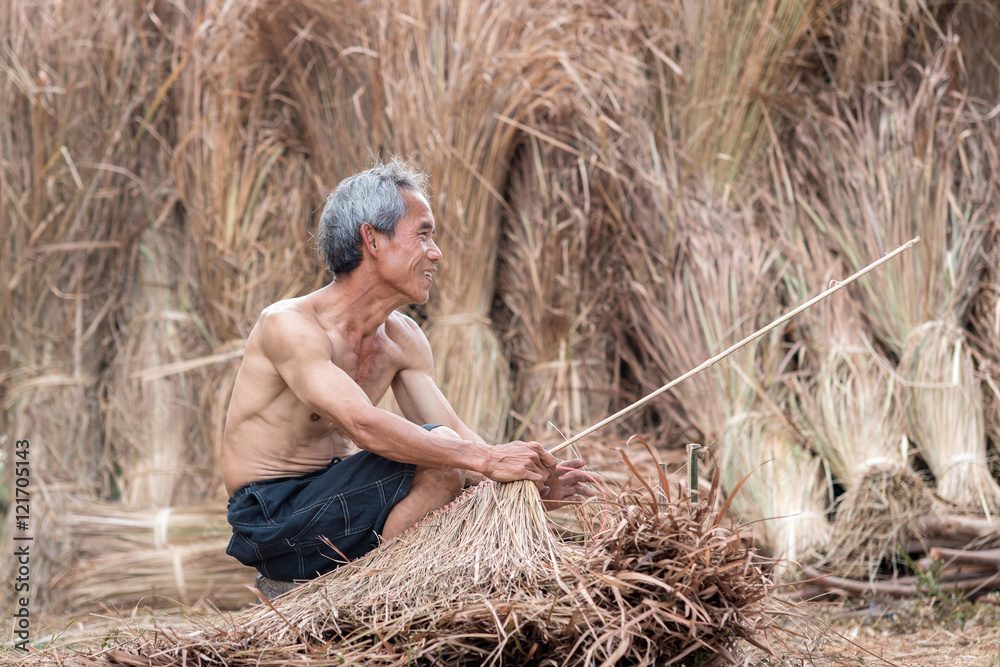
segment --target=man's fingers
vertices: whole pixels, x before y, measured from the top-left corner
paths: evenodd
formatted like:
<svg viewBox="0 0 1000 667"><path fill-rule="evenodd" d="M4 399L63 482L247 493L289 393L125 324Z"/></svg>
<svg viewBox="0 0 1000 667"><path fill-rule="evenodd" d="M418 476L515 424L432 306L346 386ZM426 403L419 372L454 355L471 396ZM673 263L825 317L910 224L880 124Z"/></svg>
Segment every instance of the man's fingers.
<svg viewBox="0 0 1000 667"><path fill-rule="evenodd" d="M573 470L575 471L560 471L561 478L566 485L575 484L581 484L595 481L594 478L586 472Z"/></svg>
<svg viewBox="0 0 1000 667"><path fill-rule="evenodd" d="M532 441L527 443L537 454L541 464L550 470L554 471L557 464L556 458L543 447L540 443Z"/></svg>

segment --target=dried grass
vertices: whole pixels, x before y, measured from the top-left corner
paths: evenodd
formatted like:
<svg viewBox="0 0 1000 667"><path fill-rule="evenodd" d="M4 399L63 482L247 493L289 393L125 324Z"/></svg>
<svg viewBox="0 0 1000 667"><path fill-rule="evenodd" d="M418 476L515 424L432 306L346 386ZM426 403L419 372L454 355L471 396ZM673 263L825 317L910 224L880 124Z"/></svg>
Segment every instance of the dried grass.
<svg viewBox="0 0 1000 667"><path fill-rule="evenodd" d="M753 179L754 169L762 161L776 109L793 104L785 86L793 79L797 64L791 56L808 41L811 15L826 3L785 0L725 1L709 3L682 0L675 2L643 2L651 62L658 79L663 140L660 147L664 162L674 162L713 187L713 194L725 195L727 189Z"/></svg>
<svg viewBox="0 0 1000 667"><path fill-rule="evenodd" d="M783 332L778 329L696 377L676 393L685 415L699 430L706 444L716 444L723 486L739 514L766 520L755 525L755 535L776 558L797 561L828 536L825 491L818 473L818 461L801 446L793 431L783 424L787 394L780 381L789 352L782 347ZM749 210L711 211L706 207L691 206L701 216L683 219L676 233L682 245L675 264L672 283L666 283L655 297L648 286L636 285L633 293L642 298L635 311L662 314L663 324L637 333L645 349L663 350L655 360L665 364L664 375L676 377L772 320L780 305L781 257L753 226Z"/></svg>
<svg viewBox="0 0 1000 667"><path fill-rule="evenodd" d="M741 543L740 532L724 528L708 497L697 505L680 498L661 506L647 497L622 496L620 507L605 517L606 529L577 544L555 540L530 483L477 487L456 503L368 556L298 588L270 603L194 633L181 635L166 628L135 638L111 657L121 664L329 664L444 662L448 664L523 664L542 659L558 665L595 665L603 662L648 665L719 656L733 660L738 639L752 640L768 620L764 607L770 588L753 554Z"/></svg>
<svg viewBox="0 0 1000 667"><path fill-rule="evenodd" d="M824 76L824 89L831 80L835 88L851 95L860 87L891 79L894 73L907 57L926 48L926 39L935 35L936 25L929 17L927 6L920 0L878 0L866 2L839 1L819 4L816 8L817 14L812 23L814 51L809 57L818 61L814 67Z"/></svg>
<svg viewBox="0 0 1000 667"><path fill-rule="evenodd" d="M928 465L935 474L938 493L962 509L979 510L989 517L1000 511L1000 488L992 476L986 456L985 426L981 388L964 332L956 327L935 321L915 333L915 343L908 347L899 365L908 378L919 378L920 386L912 386L908 408L913 436L920 442L931 444L922 448ZM933 446L937 442L949 446Z"/></svg>
<svg viewBox="0 0 1000 667"><path fill-rule="evenodd" d="M609 360L614 356L612 334L607 324L612 308L612 281L598 279L615 227L600 194L601 187L590 182L602 177L579 158L532 138L516 163L510 189L511 216L507 220L505 239L500 243L498 294L508 312L499 327L514 374L512 414L521 424L510 435L544 441L585 428L592 414L608 414L615 392Z"/></svg>
<svg viewBox="0 0 1000 667"><path fill-rule="evenodd" d="M957 55L954 42L943 39L927 67L913 65L898 72L895 86L887 91L869 89L849 104L831 99L819 101L824 110L813 109L810 124L797 138L802 156L795 158L806 191L799 200L853 269L917 234L924 240L917 251L860 284L860 298L869 323L882 345L903 362L899 368L905 382L910 434L917 440L939 483L938 493L964 508L992 512L1000 489L976 463L950 467L950 458L986 462L978 384L973 375L960 369L972 366L958 325L965 317L981 269L981 251L988 227L984 219L988 190L981 168L981 142L970 139L983 131L962 96L953 93L956 82L949 76ZM960 423L944 418L941 401L947 399L957 410L972 406ZM926 337L937 331L951 331L953 356ZM957 383L952 395L940 393L945 376ZM941 481L944 476L968 475L963 482Z"/></svg>
<svg viewBox="0 0 1000 667"><path fill-rule="evenodd" d="M58 594L58 604L63 613L93 611L114 607L126 612L136 606L164 609L178 604L219 609L234 609L245 605L249 598L246 587L253 580L254 570L242 566L225 553L231 532L223 506L217 503L144 510L115 503L89 502L81 499L73 502L56 515L54 530L72 535L74 555L53 577L50 585Z"/></svg>
<svg viewBox="0 0 1000 667"><path fill-rule="evenodd" d="M735 416L727 429L719 462L724 487L729 489L732 510L742 523L754 522L754 537L779 564L776 572L786 578L801 564L813 560L830 536L830 525L827 516L829 500L821 471L821 461L795 440L795 436L771 416L754 411Z"/></svg>
<svg viewBox="0 0 1000 667"><path fill-rule="evenodd" d="M859 391L883 408L848 426L894 457L898 426L886 393L883 360L905 357L906 367L933 379L910 378L913 431L923 449L948 441L927 459L964 504L990 508L995 491L983 475L983 428L1000 443L997 229L997 115L988 116L996 88L995 7L986 2L926 6L911 0L867 2L677 2L415 3L328 3L311 0L129 6L106 0L54 2L1 3L0 160L0 316L0 431L32 440L38 540L45 536L46 552L32 563L36 582L73 576L96 597L117 595L114 577L73 570L77 527L57 521L79 497L119 497L135 505L173 507L222 495L218 459L226 405L247 331L263 305L316 288L326 279L320 260L307 254L321 198L338 180L367 165L371 152L410 154L431 173L446 265L426 314L442 383L468 423L493 440L508 418L508 365L495 333L526 332L512 339L520 428L545 436L542 419L572 431L589 415L693 367L770 308L753 297L751 281L775 288L774 261L787 273L790 246L750 233L764 205L754 186L768 150L777 148L775 194L802 208L853 268L919 233L921 252L868 278L859 298L881 360L847 339L820 378L830 419L859 414L846 398ZM693 380L640 422L668 441L677 423L694 439L747 441L760 451L791 446L782 384L789 348L767 339L761 347ZM904 467L899 476L876 469L847 491L838 512L859 525L874 522L911 486ZM497 254L504 231L519 238L502 272L524 262L523 283L500 294L519 321L496 323ZM166 555L120 526L104 537L161 564L143 578L181 596ZM748 267L699 240L704 228L750 239ZM807 341L791 355L804 373L819 368L826 356ZM863 445L843 443L842 475L855 466ZM200 597L193 567L185 566L188 600ZM950 42L933 17L963 36ZM961 469L979 476L968 483L951 480ZM38 603L59 598L40 584ZM607 394L582 391L602 382Z"/></svg>
<svg viewBox="0 0 1000 667"><path fill-rule="evenodd" d="M37 539L45 538L46 548L31 561L34 582L45 582L60 563L45 556L63 554L71 547L62 535L45 536L45 507L60 507L66 494L107 493L114 462L103 437L102 404L105 368L114 353L108 342L122 316L129 280L134 273L140 232L156 223L170 201L169 188L163 188L167 158L158 138L143 130L143 123L161 123L165 110L156 101L157 87L170 69L171 45L137 8L98 3L4 3L0 10L1 57L4 76L0 82L0 104L5 118L0 127L0 225L3 229L0 268L0 315L5 323L0 334L0 392L4 432L12 439L30 439L33 504L31 528ZM44 603L47 591L41 585L33 602ZM13 531L13 513L9 513L5 536ZM13 566L6 549L3 571Z"/></svg>
<svg viewBox="0 0 1000 667"><path fill-rule="evenodd" d="M930 491L910 467L905 411L900 382L891 362L873 346L858 303L845 291L803 315L793 334L802 342L797 373L789 378L795 405L792 413L799 431L822 460L828 475L846 490L836 503L836 513L829 540L821 548L825 562L849 577L874 577L887 556L891 559L906 540L917 535L914 521L931 508ZM773 189L766 196L768 216L792 261L782 277L793 300L800 300L850 272L831 250L823 233L823 221L813 218L807 205L799 205L795 184L803 181L791 165L772 159Z"/></svg>

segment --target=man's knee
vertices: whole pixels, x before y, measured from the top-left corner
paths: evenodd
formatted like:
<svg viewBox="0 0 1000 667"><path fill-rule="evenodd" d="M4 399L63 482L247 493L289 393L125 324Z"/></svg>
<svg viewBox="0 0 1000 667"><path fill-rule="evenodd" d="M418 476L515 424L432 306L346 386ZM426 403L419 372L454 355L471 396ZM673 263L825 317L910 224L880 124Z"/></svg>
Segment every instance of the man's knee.
<svg viewBox="0 0 1000 667"><path fill-rule="evenodd" d="M442 493L446 492L455 498L461 493L465 484L465 471L453 468L427 468L418 466L415 472L411 488L422 487L429 487Z"/></svg>
<svg viewBox="0 0 1000 667"><path fill-rule="evenodd" d="M453 468L437 468L417 466L411 486L411 491L418 487L424 487L427 491L436 490L439 494L443 495L447 492L453 499L458 497L462 492L466 483L466 471ZM458 440L463 439L456 431L447 426L439 425L429 430L435 435Z"/></svg>
<svg viewBox="0 0 1000 667"><path fill-rule="evenodd" d="M449 427L441 425L439 425L430 430L430 432L438 436L445 437L458 440L462 439L458 433Z"/></svg>

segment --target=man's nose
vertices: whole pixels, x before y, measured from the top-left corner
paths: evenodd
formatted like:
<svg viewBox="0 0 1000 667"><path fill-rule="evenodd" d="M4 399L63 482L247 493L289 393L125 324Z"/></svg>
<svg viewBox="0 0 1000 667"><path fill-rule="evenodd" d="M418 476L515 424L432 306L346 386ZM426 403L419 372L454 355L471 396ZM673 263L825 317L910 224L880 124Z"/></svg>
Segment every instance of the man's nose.
<svg viewBox="0 0 1000 667"><path fill-rule="evenodd" d="M431 239L430 244L427 255L431 259L437 261L441 261L443 258L443 254L439 247L433 239Z"/></svg>

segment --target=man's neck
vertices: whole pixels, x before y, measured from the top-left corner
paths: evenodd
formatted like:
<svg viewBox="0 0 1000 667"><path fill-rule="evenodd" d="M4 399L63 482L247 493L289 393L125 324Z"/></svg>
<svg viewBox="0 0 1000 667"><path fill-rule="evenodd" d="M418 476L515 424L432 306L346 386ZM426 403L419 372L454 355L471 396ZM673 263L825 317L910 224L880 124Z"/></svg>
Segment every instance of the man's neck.
<svg viewBox="0 0 1000 667"><path fill-rule="evenodd" d="M351 338L365 339L374 336L380 326L386 322L390 314L406 303L400 303L398 294L394 294L395 299L380 295L370 276L366 276L362 271L357 270L346 276L340 276L334 281L314 293L317 297L317 312L321 320L326 320Z"/></svg>

